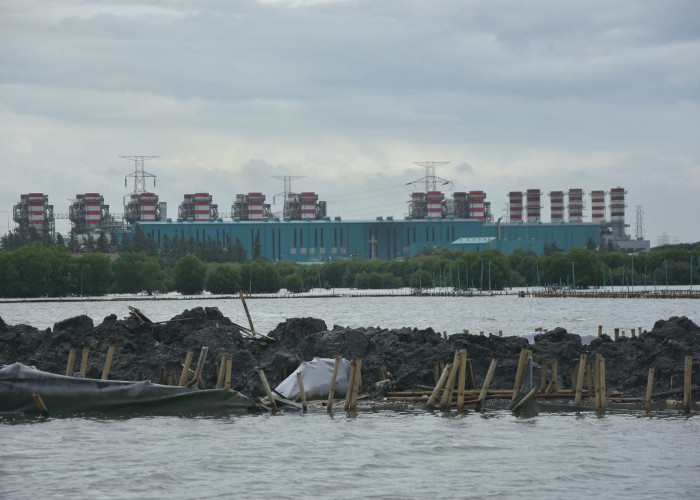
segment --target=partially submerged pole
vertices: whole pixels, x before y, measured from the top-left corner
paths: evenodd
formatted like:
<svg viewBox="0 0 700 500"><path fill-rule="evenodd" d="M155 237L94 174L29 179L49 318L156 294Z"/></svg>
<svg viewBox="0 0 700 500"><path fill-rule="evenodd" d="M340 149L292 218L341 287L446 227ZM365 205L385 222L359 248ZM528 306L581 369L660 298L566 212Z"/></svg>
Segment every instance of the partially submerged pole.
<svg viewBox="0 0 700 500"><path fill-rule="evenodd" d="M302 411L306 413L307 407L307 403L306 396L304 388L303 379L301 372L297 372L297 380L301 398L302 406Z"/></svg>
<svg viewBox="0 0 700 500"><path fill-rule="evenodd" d="M521 351L517 368L516 375L512 397L513 400L517 398L520 393L525 370L526 363L530 352L526 349L521 350Z"/></svg>
<svg viewBox="0 0 700 500"><path fill-rule="evenodd" d="M581 402L582 391L586 365L586 359L587 357L585 353L581 353L580 357L577 375L576 382L576 391L574 403L575 406L579 406Z"/></svg>
<svg viewBox="0 0 700 500"><path fill-rule="evenodd" d="M361 387L362 383L361 370L362 363L362 359L357 359L356 364L354 376L354 381L352 385L353 388L349 408L350 411L355 411L357 406L357 402L359 391Z"/></svg>
<svg viewBox="0 0 700 500"><path fill-rule="evenodd" d="M335 359L333 371L331 381L328 399L327 402L327 411L332 413L332 408L333 404L336 385L337 376L339 368L340 360L340 356L336 356Z"/></svg>
<svg viewBox="0 0 700 500"><path fill-rule="evenodd" d="M110 344L108 351L101 379L103 380L107 380L113 359L115 351L115 346Z"/></svg>
<svg viewBox="0 0 700 500"><path fill-rule="evenodd" d="M49 413L47 408L44 402L39 393L32 393L32 397L35 404L37 408L40 412L43 417L47 418L49 417Z"/></svg>
<svg viewBox="0 0 700 500"><path fill-rule="evenodd" d="M356 360L351 362L350 373L348 380L344 405L344 411L348 411L350 406L350 402L352 395L352 391L354 382L356 366Z"/></svg>
<svg viewBox="0 0 700 500"><path fill-rule="evenodd" d="M465 388L466 378L467 349L459 349L460 358L459 362L458 381L457 406L458 413L464 411Z"/></svg>
<svg viewBox="0 0 700 500"><path fill-rule="evenodd" d="M459 351L456 351L454 359L452 365L440 403L440 407L444 409L446 408L450 408L455 379L458 371L459 366L460 356Z"/></svg>
<svg viewBox="0 0 700 500"><path fill-rule="evenodd" d="M650 367L648 374L648 378L645 399L645 410L650 413L651 407L651 402L653 391L653 386L655 371L655 367Z"/></svg>
<svg viewBox="0 0 700 500"><path fill-rule="evenodd" d="M683 407L685 414L690 413L691 407L692 401L691 403L692 396L691 391L692 369L692 356L686 354L684 361L684 392Z"/></svg>
<svg viewBox="0 0 700 500"><path fill-rule="evenodd" d="M481 410L482 407L487 395L490 384L494 375L495 371L498 361L496 358L492 358L487 374L485 379L479 396L477 402L477 410Z"/></svg>

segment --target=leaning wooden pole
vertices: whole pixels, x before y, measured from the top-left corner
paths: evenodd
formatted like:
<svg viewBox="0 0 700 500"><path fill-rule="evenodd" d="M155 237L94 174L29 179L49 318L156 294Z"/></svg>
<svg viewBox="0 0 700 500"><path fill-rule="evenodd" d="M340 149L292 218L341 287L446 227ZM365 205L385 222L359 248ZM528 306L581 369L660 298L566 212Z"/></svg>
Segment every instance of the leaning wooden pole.
<svg viewBox="0 0 700 500"><path fill-rule="evenodd" d="M447 364L444 368L440 377L428 401L427 406L430 407L434 406L437 402L440 392L446 384L450 371L451 373L452 364Z"/></svg>
<svg viewBox="0 0 700 500"><path fill-rule="evenodd" d="M43 417L47 418L50 416L47 408L40 394L38 393L32 393L32 397L35 404L35 405L40 412Z"/></svg>
<svg viewBox="0 0 700 500"><path fill-rule="evenodd" d="M186 386L188 379L189 370L193 359L194 353L193 351L188 351L178 384L180 386Z"/></svg>
<svg viewBox="0 0 700 500"><path fill-rule="evenodd" d="M250 326L250 330L254 333L255 331L250 313L245 300L242 290L239 290L239 295Z"/></svg>
<svg viewBox="0 0 700 500"><path fill-rule="evenodd" d="M224 387L224 389L230 390L231 388L232 372L232 356L227 356L226 361Z"/></svg>
<svg viewBox="0 0 700 500"><path fill-rule="evenodd" d="M269 384L267 380L264 372L262 369L258 369L258 374L260 379L269 401L270 401L270 405L274 412L277 408L276 403L273 397Z"/></svg>
<svg viewBox="0 0 700 500"><path fill-rule="evenodd" d="M449 375L443 393L442 397L440 401L440 407L444 409L449 409L451 404L452 395L454 387L455 380L459 367L460 355L458 350L455 355Z"/></svg>
<svg viewBox="0 0 700 500"><path fill-rule="evenodd" d="M335 358L333 371L331 381L329 393L327 403L327 411L332 413L332 408L334 400L334 395L336 387L336 382L340 363L341 359L340 356L336 356Z"/></svg>
<svg viewBox="0 0 700 500"><path fill-rule="evenodd" d="M110 344L108 351L106 359L105 364L101 378L103 380L107 380L110 370L114 355L115 351L115 346Z"/></svg>
<svg viewBox="0 0 700 500"><path fill-rule="evenodd" d="M686 354L684 361L684 390L683 409L686 414L690 413L692 402L691 384L692 378L692 356Z"/></svg>
<svg viewBox="0 0 700 500"><path fill-rule="evenodd" d="M491 382L493 378L498 361L496 358L492 358L489 368L480 393L477 402L477 410L481 410L485 401Z"/></svg>
<svg viewBox="0 0 700 500"><path fill-rule="evenodd" d="M528 350L522 349L520 354L516 374L512 396L512 399L515 400L519 396L526 366L528 354Z"/></svg>

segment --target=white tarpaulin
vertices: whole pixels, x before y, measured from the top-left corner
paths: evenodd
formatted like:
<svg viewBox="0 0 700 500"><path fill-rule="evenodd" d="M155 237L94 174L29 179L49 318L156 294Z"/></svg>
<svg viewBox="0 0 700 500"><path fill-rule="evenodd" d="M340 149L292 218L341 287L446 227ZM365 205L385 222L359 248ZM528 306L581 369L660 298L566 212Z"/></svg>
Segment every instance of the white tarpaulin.
<svg viewBox="0 0 700 500"><path fill-rule="evenodd" d="M335 360L331 358L320 358L316 357L311 361L303 362L298 368L275 388L276 392L291 400L300 400L300 394L297 377L297 373L301 372L305 392L307 400L319 400L326 399L329 393ZM345 396L347 389L350 370L350 361L341 357L336 380L334 398L340 398Z"/></svg>

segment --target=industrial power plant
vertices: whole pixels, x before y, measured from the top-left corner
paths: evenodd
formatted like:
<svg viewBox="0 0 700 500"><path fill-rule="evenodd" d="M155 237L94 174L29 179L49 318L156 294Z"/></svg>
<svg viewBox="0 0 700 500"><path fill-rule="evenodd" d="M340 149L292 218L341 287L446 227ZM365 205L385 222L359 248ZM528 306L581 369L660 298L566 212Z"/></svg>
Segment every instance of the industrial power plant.
<svg viewBox="0 0 700 500"><path fill-rule="evenodd" d="M77 235L91 235L104 233L110 237L122 238L139 228L159 245L166 240L188 239L203 243L210 240L223 244L239 241L252 256L254 247L267 259L315 262L349 257L393 259L414 256L425 247L461 249L465 251L479 251L492 248L511 253L518 249L532 250L538 255L553 247L566 252L576 247L609 245L632 252L649 250L649 241L638 234L632 239L627 233L625 217L625 189L620 187L590 191L590 220L584 221L585 192L579 188L549 192L550 222L542 222L543 194L539 188L508 192L507 216L495 220L486 194L483 190L458 191L447 194L437 189L438 184L452 184L435 176L435 168L446 162L418 162L426 169L425 189L410 193L407 216L402 219L378 217L374 220L352 221L327 216L327 203L314 192L292 192L291 185L292 176L276 177L285 183L282 211L274 212L262 192L241 193L235 196L229 211L221 211L208 192L185 193L178 207L176 218L168 217L167 203L160 200L157 194L145 190L145 178L154 176L143 169L144 160L155 157L133 156L135 171L128 176L134 178L134 190L124 200L123 214L113 214L100 193L79 193L73 200L66 215L56 215L46 193L22 193L12 212L17 232L24 233L32 228L41 234L55 235L55 218L66 217L71 221L71 232Z"/></svg>

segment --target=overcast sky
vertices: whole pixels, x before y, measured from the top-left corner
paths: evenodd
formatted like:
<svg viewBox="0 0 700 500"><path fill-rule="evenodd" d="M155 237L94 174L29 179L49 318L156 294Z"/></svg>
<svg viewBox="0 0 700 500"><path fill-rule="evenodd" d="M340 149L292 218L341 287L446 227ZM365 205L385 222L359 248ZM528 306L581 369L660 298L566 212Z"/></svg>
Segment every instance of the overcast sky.
<svg viewBox="0 0 700 500"><path fill-rule="evenodd" d="M646 237L655 245L664 232L672 242L700 242L700 1L507 0L473 1L352 0L316 1L195 0L138 2L0 0L0 234L14 227L10 210L24 192L48 193L56 214L65 214L77 193L100 192L114 213L123 213L123 197L134 188L123 184L135 165L120 155L159 155L146 163L146 170L157 175L157 184L147 186L168 203L168 215L174 218L185 193L210 192L223 213L228 213L236 194L262 190L269 203L285 186L272 176L305 176L292 182L292 191L316 191L328 203L328 214L350 220L406 216L409 193L424 186L408 184L426 174L415 162L446 161L436 174L453 182L456 191L485 190L495 216L505 216L508 191L538 188L544 192L582 188L585 192L622 186L627 190L627 221L634 236L636 207L643 207ZM543 220L549 222L549 196L543 196ZM70 225L57 220L57 231L67 233ZM590 198L586 196L585 220L590 220Z"/></svg>

